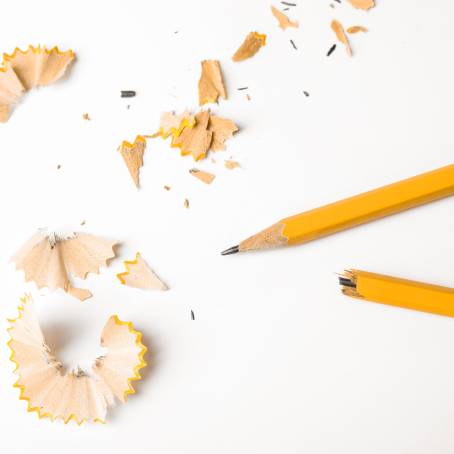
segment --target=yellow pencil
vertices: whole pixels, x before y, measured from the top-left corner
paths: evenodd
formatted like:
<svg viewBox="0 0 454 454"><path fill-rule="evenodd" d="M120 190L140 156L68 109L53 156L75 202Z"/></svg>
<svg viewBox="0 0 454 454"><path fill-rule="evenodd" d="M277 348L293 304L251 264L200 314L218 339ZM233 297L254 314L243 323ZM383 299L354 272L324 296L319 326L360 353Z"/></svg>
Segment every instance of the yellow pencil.
<svg viewBox="0 0 454 454"><path fill-rule="evenodd" d="M454 194L454 165L450 165L407 179L327 205L286 218L280 221L257 234L222 252L223 256L239 252L271 248L280 246L301 244L362 224L443 198Z"/></svg>
<svg viewBox="0 0 454 454"><path fill-rule="evenodd" d="M376 302L394 306L442 315L454 317L454 289L430 284L357 270L348 270L339 279L344 294L358 299Z"/></svg>

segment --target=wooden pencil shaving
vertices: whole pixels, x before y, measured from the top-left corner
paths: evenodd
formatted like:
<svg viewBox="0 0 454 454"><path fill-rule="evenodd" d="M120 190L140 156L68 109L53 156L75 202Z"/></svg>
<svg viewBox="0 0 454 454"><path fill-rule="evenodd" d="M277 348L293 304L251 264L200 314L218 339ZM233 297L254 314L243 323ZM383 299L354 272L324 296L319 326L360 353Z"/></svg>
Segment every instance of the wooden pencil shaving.
<svg viewBox="0 0 454 454"><path fill-rule="evenodd" d="M205 157L211 145L213 132L208 130L208 126L210 118L210 111L201 111L195 116L196 122L192 128L185 128L178 137L173 137L171 146L180 148L182 156L191 154L196 161Z"/></svg>
<svg viewBox="0 0 454 454"><path fill-rule="evenodd" d="M65 374L62 365L52 354L47 344L33 309L33 304L30 297L26 296L21 300L22 304L19 308L19 316L13 320L9 320L10 326L8 330L10 337L8 344L12 352L10 358L16 365L15 373L19 376L14 386L20 389L20 399L28 402L28 411L37 413L40 418L61 419L66 423L72 420L80 425L84 422L105 422L108 407L114 405L116 400L125 403L128 395L135 393L132 382L141 378L139 371L146 366L144 355L147 349L141 340L142 334L135 330L130 322L123 322L115 315L109 318L101 334L101 345L107 349L107 353L94 362L91 373L86 373L79 368Z"/></svg>
<svg viewBox="0 0 454 454"><path fill-rule="evenodd" d="M232 136L234 132L238 131L238 128L233 121L212 115L208 109L207 111L201 111L194 116L186 112L182 117L169 112L162 115L161 118L169 119L169 123L173 126L160 127L160 131L166 131L171 137L171 147L179 148L183 156L190 155L197 161L206 157L209 151L217 151L225 149L225 141ZM157 135L165 137L164 133L158 132Z"/></svg>
<svg viewBox="0 0 454 454"><path fill-rule="evenodd" d="M211 184L214 179L215 179L215 175L211 174L211 173L194 168L193 168L189 170L189 173L194 176L198 179L206 184Z"/></svg>
<svg viewBox="0 0 454 454"><path fill-rule="evenodd" d="M217 103L219 96L227 100L227 95L223 80L223 77L219 61L217 60L204 60L201 64L202 70L200 79L198 84L199 96L199 105L203 105L207 103Z"/></svg>
<svg viewBox="0 0 454 454"><path fill-rule="evenodd" d="M266 44L266 34L260 34L257 32L250 32L247 36L244 41L235 53L232 58L233 61L237 62L245 60L252 57L257 53L260 48Z"/></svg>
<svg viewBox="0 0 454 454"><path fill-rule="evenodd" d="M368 10L374 7L375 5L375 1L373 0L348 0L351 5L355 8L364 10Z"/></svg>
<svg viewBox="0 0 454 454"><path fill-rule="evenodd" d="M368 29L367 28L362 26L356 25L357 26L352 26L346 29L347 33L352 34L358 33L360 32L367 33L368 31Z"/></svg>
<svg viewBox="0 0 454 454"><path fill-rule="evenodd" d="M140 187L139 176L139 171L143 164L143 157L146 146L146 139L142 136L138 135L132 144L127 141L123 141L119 149L120 152L136 187L138 188Z"/></svg>
<svg viewBox="0 0 454 454"><path fill-rule="evenodd" d="M192 127L195 123L195 117L185 110L181 115L177 115L173 112L162 112L160 120L160 126L158 132L151 137L157 137L159 136L165 139L170 136L178 137L184 129L188 127Z"/></svg>
<svg viewBox="0 0 454 454"><path fill-rule="evenodd" d="M39 289L45 287L52 291L59 288L82 301L92 296L90 290L73 287L70 278L70 274L84 280L89 272L98 274L101 266L107 266L107 261L115 256L114 246L118 243L85 233L75 233L73 237L65 239L58 238L55 234L48 235L38 232L29 239L11 259L16 265L16 269L24 271L26 282L34 281Z"/></svg>
<svg viewBox="0 0 454 454"><path fill-rule="evenodd" d="M350 44L342 26L341 23L336 20L332 20L331 25L332 30L335 32L336 36L341 43L345 46L348 56L352 56L352 51L350 45Z"/></svg>
<svg viewBox="0 0 454 454"><path fill-rule="evenodd" d="M184 206L187 210L189 208L190 204L188 199L186 198L184 201Z"/></svg>
<svg viewBox="0 0 454 454"><path fill-rule="evenodd" d="M25 92L35 87L48 85L60 79L75 56L72 50L62 52L56 47L49 50L45 47L34 47L30 45L26 52L16 48L12 54L4 54L2 64L0 67L0 122L7 122L14 106Z"/></svg>
<svg viewBox="0 0 454 454"><path fill-rule="evenodd" d="M84 113L82 117L84 120L91 120L88 113Z"/></svg>
<svg viewBox="0 0 454 454"><path fill-rule="evenodd" d="M221 151L226 149L225 141L233 136L234 133L238 131L238 128L232 120L226 119L219 117L211 115L209 123L209 130L213 133L211 146L209 150L216 151Z"/></svg>
<svg viewBox="0 0 454 454"><path fill-rule="evenodd" d="M279 26L281 28L284 30L290 27L297 28L299 27L299 23L297 21L293 21L288 18L285 14L273 6L271 6L271 10L274 17L278 20Z"/></svg>
<svg viewBox="0 0 454 454"><path fill-rule="evenodd" d="M168 286L161 280L159 278L143 259L138 251L134 260L130 261L124 261L124 264L126 271L122 273L116 274L121 283L130 287L148 290L159 290L163 291L168 290Z"/></svg>
<svg viewBox="0 0 454 454"><path fill-rule="evenodd" d="M224 164L226 168L231 170L237 168L241 167L239 163L237 161L231 160L226 160Z"/></svg>

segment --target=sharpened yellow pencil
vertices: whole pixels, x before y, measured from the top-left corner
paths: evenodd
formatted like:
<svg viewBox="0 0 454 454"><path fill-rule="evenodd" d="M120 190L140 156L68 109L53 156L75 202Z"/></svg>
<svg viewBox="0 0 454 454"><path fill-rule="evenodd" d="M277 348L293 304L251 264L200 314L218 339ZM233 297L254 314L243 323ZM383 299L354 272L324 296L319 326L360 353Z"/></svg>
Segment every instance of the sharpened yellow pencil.
<svg viewBox="0 0 454 454"><path fill-rule="evenodd" d="M286 218L280 221L257 234L222 252L222 256L240 252L272 248L280 246L301 244L381 218L449 196L454 195L454 165L450 165L407 179L327 205Z"/></svg>

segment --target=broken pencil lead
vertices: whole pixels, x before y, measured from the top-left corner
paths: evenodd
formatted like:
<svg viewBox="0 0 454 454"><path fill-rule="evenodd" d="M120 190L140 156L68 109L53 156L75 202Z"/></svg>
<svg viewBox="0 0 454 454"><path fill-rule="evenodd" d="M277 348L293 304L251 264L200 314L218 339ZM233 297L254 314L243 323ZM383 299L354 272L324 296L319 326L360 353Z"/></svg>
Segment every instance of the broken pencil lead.
<svg viewBox="0 0 454 454"><path fill-rule="evenodd" d="M238 245L231 247L221 252L221 255L229 255L240 252L239 251L239 245Z"/></svg>
<svg viewBox="0 0 454 454"><path fill-rule="evenodd" d="M130 90L122 90L121 92L121 96L122 98L126 98L135 97L136 95L136 91Z"/></svg>
<svg viewBox="0 0 454 454"><path fill-rule="evenodd" d="M356 284L350 279L345 277L340 276L342 277L339 277L339 284L346 287L356 288Z"/></svg>

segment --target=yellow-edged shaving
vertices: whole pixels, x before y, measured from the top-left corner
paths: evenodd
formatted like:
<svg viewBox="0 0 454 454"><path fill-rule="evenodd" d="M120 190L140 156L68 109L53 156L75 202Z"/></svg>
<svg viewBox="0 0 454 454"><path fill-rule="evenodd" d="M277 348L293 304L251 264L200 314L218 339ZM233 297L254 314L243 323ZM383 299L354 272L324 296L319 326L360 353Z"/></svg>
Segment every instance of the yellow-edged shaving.
<svg viewBox="0 0 454 454"><path fill-rule="evenodd" d="M141 256L141 255L138 251L134 260L128 261L124 261L124 264L126 271L117 274L117 277L123 285L148 290L168 290L168 286L158 277Z"/></svg>
<svg viewBox="0 0 454 454"><path fill-rule="evenodd" d="M79 369L65 374L60 363L54 358L46 344L37 319L33 311L31 297L26 294L21 300L18 318L8 320L10 324L8 331L11 337L8 345L11 350L10 360L15 364L15 372L20 376L14 386L20 390L20 400L26 400L28 412L36 412L39 418L62 419L66 425L73 419L79 426L84 422L105 422L107 407L114 404L116 398L124 403L128 395L135 392L132 382L141 378L139 371L147 365L144 358L147 348L143 345L141 333L135 330L130 322L123 322L115 315L110 317L102 332L101 343L108 350L106 354L95 361L90 375Z"/></svg>

